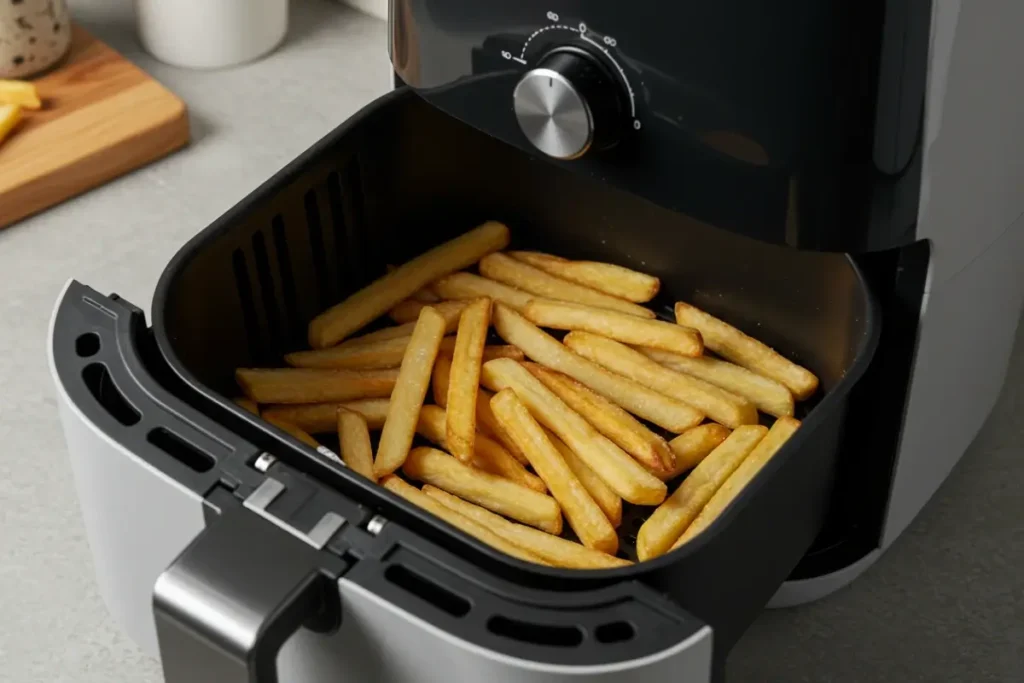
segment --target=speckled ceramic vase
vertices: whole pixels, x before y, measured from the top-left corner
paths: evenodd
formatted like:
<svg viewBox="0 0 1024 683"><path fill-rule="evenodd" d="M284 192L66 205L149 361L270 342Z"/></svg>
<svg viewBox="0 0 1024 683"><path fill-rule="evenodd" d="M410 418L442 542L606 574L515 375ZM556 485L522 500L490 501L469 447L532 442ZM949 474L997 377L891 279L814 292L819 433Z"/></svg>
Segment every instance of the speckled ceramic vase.
<svg viewBox="0 0 1024 683"><path fill-rule="evenodd" d="M61 60L68 51L71 41L71 30L69 13L66 0L0 0L0 78L27 78L46 70Z"/></svg>

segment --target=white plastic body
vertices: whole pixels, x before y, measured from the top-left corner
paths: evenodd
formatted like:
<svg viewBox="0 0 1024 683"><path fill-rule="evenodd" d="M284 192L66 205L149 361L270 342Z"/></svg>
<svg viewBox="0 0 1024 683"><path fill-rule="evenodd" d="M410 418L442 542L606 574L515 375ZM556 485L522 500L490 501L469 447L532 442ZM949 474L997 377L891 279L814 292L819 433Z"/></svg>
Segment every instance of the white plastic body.
<svg viewBox="0 0 1024 683"><path fill-rule="evenodd" d="M390 0L340 0L342 3L370 16L387 21L388 19Z"/></svg>
<svg viewBox="0 0 1024 683"><path fill-rule="evenodd" d="M242 64L266 55L279 45L287 33L289 0L135 0L137 28L142 46L158 60L175 66L197 69L214 69Z"/></svg>
<svg viewBox="0 0 1024 683"><path fill-rule="evenodd" d="M1024 88L1019 87L1024 48L1018 30L1024 23L1024 4L1018 0L991 0L980 4L955 0L935 0L933 10L926 103L923 175L917 235L930 242L931 255L906 412L879 551L829 576L782 585L772 606L788 606L818 599L848 584L877 560L913 520L953 469L985 422L1001 392L1024 302L1024 117Z"/></svg>

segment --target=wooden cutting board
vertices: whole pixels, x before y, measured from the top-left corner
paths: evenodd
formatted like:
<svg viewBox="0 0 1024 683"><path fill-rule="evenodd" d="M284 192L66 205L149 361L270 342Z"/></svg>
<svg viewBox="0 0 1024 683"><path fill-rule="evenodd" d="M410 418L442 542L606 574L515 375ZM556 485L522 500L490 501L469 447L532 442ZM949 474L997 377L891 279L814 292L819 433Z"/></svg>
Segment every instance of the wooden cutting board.
<svg viewBox="0 0 1024 683"><path fill-rule="evenodd" d="M189 143L189 124L185 104L135 65L80 27L75 25L71 50L63 65L35 80L44 105L41 111L25 111L25 117L6 141L0 144L0 229L156 160Z"/></svg>

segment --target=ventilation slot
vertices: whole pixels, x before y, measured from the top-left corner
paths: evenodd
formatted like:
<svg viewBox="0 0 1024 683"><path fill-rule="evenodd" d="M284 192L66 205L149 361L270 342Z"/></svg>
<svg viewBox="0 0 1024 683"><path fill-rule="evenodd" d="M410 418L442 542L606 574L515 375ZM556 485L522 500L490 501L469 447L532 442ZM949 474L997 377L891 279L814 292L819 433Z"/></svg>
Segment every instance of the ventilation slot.
<svg viewBox="0 0 1024 683"><path fill-rule="evenodd" d="M101 344L99 336L95 333L90 333L81 334L76 340L75 345L76 352L79 357L90 357L95 355L99 352Z"/></svg>
<svg viewBox="0 0 1024 683"><path fill-rule="evenodd" d="M232 265L239 302L239 306L243 319L251 364L257 365L261 360L259 337L259 330L248 270L244 254L240 249L236 249L232 256Z"/></svg>
<svg viewBox="0 0 1024 683"><path fill-rule="evenodd" d="M253 252L263 307L268 329L268 338L276 348L281 343L281 317L276 296L272 271L263 233L258 231L252 238Z"/></svg>
<svg viewBox="0 0 1024 683"><path fill-rule="evenodd" d="M83 380L89 390L98 403L116 420L123 425L130 426L137 424L141 418L141 413L132 406L114 383L105 365L98 363L92 363L84 368L82 374Z"/></svg>
<svg viewBox="0 0 1024 683"><path fill-rule="evenodd" d="M384 267L379 249L380 240L383 236L370 229L366 222L364 212L364 191L360 167L355 157L348 163L345 193L349 210L348 230L351 237L350 244L352 252L349 257L355 266L353 271L357 287L365 286L371 275Z"/></svg>
<svg viewBox="0 0 1024 683"><path fill-rule="evenodd" d="M301 335L304 339L305 334L298 306L298 299L291 259L285 232L285 226L281 215L276 215L272 222L272 234L279 267L281 288L284 302L284 314L287 319L289 335L294 343Z"/></svg>
<svg viewBox="0 0 1024 683"><path fill-rule="evenodd" d="M214 466L215 462L211 456L199 450L175 434L163 428L154 428L147 434L147 441L186 466L197 472L207 472Z"/></svg>
<svg viewBox="0 0 1024 683"><path fill-rule="evenodd" d="M356 290L361 281L353 266L366 256L357 252L358 248L353 238L351 227L346 219L340 177L337 172L331 172L327 178L328 197L333 222L335 250L335 259L340 297L344 298Z"/></svg>
<svg viewBox="0 0 1024 683"><path fill-rule="evenodd" d="M465 616L471 610L471 603L466 599L456 594L402 565L391 565L386 570L384 576L388 581L427 602L450 615L457 617Z"/></svg>
<svg viewBox="0 0 1024 683"><path fill-rule="evenodd" d="M327 308L333 303L328 276L326 255L320 210L315 192L311 190L305 194L304 203L311 250L317 289L319 296L319 309L323 310Z"/></svg>
<svg viewBox="0 0 1024 683"><path fill-rule="evenodd" d="M636 635L634 627L631 623L623 621L618 621L600 625L595 631L595 637L598 642L606 644L625 642L633 639Z"/></svg>
<svg viewBox="0 0 1024 683"><path fill-rule="evenodd" d="M501 616L494 616L487 623L487 628L496 635L530 644L557 647L578 647L583 641L583 633L577 626L557 626L528 623Z"/></svg>

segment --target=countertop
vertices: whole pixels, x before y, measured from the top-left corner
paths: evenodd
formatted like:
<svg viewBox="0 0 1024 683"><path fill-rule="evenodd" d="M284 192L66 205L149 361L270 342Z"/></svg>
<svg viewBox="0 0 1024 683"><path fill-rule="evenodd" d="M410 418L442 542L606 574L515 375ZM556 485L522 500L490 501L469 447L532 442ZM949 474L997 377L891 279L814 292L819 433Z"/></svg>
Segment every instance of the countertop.
<svg viewBox="0 0 1024 683"><path fill-rule="evenodd" d="M115 292L147 310L159 272L180 246L290 160L388 87L385 25L327 0L295 0L289 40L269 58L242 67L214 72L192 72L161 65L144 54L134 38L129 0L73 0L75 18L175 91L191 108L194 141L188 149L0 233L0 270L5 295L0 302L0 626L0 682L160 683L160 667L118 632L97 594L46 362L47 325L54 301L71 276L103 292ZM729 668L729 683L959 681L1024 681L1024 533L1024 423L1021 419L1024 382L1024 348L1019 339L1001 401L961 464L912 526L872 569L847 589L812 606L764 613L735 649Z"/></svg>

